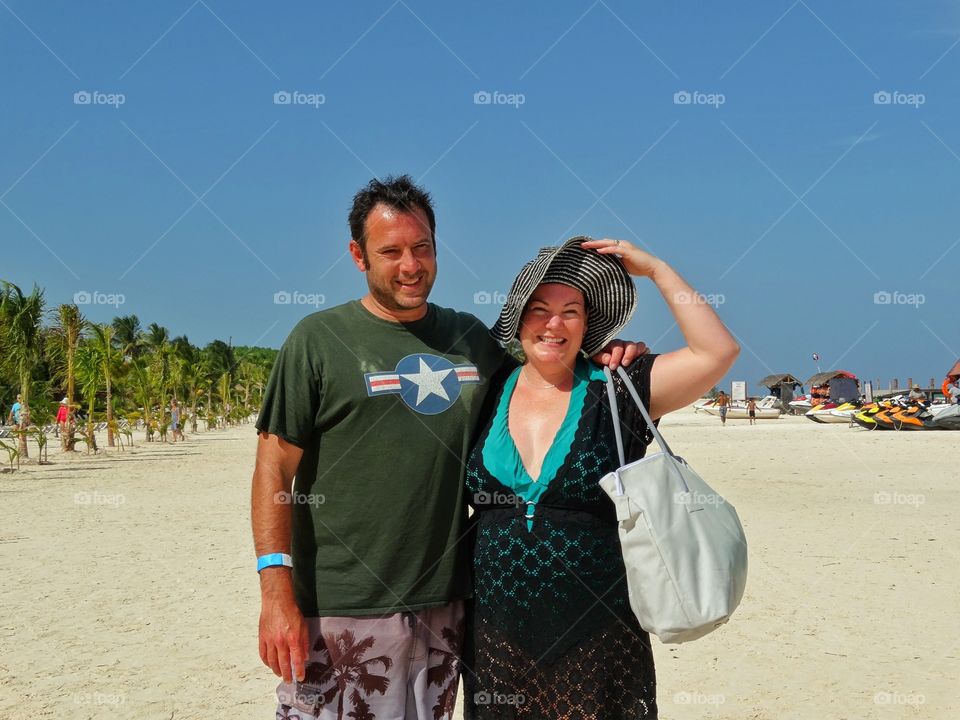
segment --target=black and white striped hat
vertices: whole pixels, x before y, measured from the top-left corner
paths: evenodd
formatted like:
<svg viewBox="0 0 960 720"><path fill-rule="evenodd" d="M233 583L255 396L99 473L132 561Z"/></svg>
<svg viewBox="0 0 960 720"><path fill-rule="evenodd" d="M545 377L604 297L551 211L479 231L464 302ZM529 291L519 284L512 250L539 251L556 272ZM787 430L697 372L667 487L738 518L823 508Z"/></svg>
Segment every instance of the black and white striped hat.
<svg viewBox="0 0 960 720"><path fill-rule="evenodd" d="M567 240L562 246L541 248L536 257L524 266L514 281L500 315L490 332L497 341L505 345L517 336L521 315L535 289L543 283L557 283L567 285L581 291L586 301L587 329L581 348L588 357L596 354L629 322L638 303L634 282L620 260L613 255L605 255L581 247L581 243L592 239L584 235Z"/></svg>

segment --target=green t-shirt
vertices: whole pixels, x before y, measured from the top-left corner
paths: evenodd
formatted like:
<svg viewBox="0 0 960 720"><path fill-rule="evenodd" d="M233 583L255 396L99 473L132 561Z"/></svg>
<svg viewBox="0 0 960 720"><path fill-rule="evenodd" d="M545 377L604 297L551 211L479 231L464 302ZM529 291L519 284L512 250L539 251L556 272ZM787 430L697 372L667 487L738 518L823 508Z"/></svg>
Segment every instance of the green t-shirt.
<svg viewBox="0 0 960 720"><path fill-rule="evenodd" d="M292 539L293 579L298 606L305 616L374 615L438 605L470 595L468 565L457 544L466 529L464 470L491 377L509 361L481 321L470 315L430 304L423 320L399 324L375 317L357 300L343 305L307 316L292 330L278 356L267 387L256 428L304 448L292 495Z"/></svg>

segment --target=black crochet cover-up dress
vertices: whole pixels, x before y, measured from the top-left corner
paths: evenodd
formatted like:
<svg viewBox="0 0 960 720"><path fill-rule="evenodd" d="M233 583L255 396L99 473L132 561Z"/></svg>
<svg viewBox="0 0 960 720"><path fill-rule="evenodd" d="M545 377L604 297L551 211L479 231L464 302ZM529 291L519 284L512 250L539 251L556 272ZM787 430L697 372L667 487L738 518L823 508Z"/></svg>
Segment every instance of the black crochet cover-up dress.
<svg viewBox="0 0 960 720"><path fill-rule="evenodd" d="M472 540L474 599L468 606L468 629L463 661L466 719L483 720L490 718L632 720L657 717L654 662L648 634L642 630L630 608L613 504L597 483L619 464L603 371L582 359L578 365L568 413L535 481L527 475L507 429L509 399L517 378L515 370L491 405L489 421L480 434L467 465L466 481L474 508L475 536ZM614 376L627 462L642 458L652 437L618 376ZM649 407L650 369L656 356L643 356L626 368L644 403Z"/></svg>

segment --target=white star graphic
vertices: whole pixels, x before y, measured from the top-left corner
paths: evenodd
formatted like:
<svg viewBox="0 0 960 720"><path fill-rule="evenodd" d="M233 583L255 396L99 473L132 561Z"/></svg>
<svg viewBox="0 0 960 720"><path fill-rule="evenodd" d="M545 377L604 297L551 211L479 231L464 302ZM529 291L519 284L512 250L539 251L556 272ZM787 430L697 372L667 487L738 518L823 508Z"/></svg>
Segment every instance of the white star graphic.
<svg viewBox="0 0 960 720"><path fill-rule="evenodd" d="M433 371L428 367L423 358L419 358L420 369L419 373L401 374L402 377L412 382L418 386L418 391L416 403L418 407L425 398L432 394L439 396L444 400L449 400L449 397L442 384L443 379L453 370L450 368L443 370Z"/></svg>

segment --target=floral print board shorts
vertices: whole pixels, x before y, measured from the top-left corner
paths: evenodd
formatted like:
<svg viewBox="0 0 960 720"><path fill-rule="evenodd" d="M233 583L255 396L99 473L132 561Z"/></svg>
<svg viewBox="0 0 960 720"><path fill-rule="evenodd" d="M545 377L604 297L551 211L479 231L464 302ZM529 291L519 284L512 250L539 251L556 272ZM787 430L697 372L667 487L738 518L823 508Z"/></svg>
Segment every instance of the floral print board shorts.
<svg viewBox="0 0 960 720"><path fill-rule="evenodd" d="M306 617L310 639L304 682L282 683L277 688L278 704L276 720L450 720L453 714L459 682L461 649L464 635L463 601L455 601L443 606L376 617Z"/></svg>

